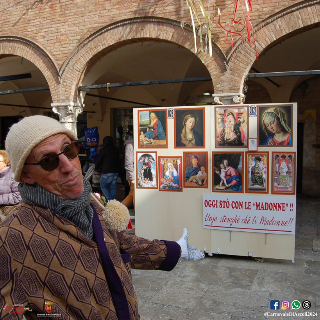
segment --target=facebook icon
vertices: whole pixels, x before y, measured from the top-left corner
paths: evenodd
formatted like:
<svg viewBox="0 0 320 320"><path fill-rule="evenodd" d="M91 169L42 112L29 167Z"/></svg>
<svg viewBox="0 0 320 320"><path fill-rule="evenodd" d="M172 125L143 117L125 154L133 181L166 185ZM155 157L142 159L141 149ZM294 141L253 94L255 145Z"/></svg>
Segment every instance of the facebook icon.
<svg viewBox="0 0 320 320"><path fill-rule="evenodd" d="M271 300L270 303L270 308L271 310L275 310L280 309L280 301L278 300Z"/></svg>

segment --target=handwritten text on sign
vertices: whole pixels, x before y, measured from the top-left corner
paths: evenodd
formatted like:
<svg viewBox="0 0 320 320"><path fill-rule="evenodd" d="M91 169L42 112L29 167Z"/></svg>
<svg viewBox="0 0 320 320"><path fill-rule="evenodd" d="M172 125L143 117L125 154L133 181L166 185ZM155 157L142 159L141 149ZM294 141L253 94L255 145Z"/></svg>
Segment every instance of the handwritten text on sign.
<svg viewBox="0 0 320 320"><path fill-rule="evenodd" d="M236 231L256 232L265 233L291 234L295 234L296 212L296 198L285 196L267 196L219 194L203 194L203 228Z"/></svg>

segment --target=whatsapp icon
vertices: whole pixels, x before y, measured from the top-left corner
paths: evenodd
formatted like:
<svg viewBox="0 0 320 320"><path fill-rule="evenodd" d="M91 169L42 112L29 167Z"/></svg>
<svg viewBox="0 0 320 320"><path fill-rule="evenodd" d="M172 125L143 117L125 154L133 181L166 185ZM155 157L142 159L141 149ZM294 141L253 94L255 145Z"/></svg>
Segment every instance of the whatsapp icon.
<svg viewBox="0 0 320 320"><path fill-rule="evenodd" d="M294 309L299 309L301 305L300 301L296 300L294 300L291 305L291 308Z"/></svg>

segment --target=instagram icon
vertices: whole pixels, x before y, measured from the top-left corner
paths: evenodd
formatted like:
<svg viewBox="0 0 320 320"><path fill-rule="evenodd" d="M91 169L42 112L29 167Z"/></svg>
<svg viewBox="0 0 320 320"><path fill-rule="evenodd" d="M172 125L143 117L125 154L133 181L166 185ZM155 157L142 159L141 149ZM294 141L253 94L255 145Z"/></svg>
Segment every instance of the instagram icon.
<svg viewBox="0 0 320 320"><path fill-rule="evenodd" d="M282 300L284 301L281 301L281 309L284 310L289 310L290 308L290 301L286 300Z"/></svg>

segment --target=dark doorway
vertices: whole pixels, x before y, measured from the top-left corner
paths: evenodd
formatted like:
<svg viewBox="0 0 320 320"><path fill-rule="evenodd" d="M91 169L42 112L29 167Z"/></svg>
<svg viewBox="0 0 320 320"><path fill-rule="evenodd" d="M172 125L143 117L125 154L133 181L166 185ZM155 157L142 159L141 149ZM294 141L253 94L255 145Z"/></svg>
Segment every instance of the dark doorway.
<svg viewBox="0 0 320 320"><path fill-rule="evenodd" d="M300 194L302 193L302 184L303 164L303 125L305 124L298 122L297 131L297 179L296 183L297 185L296 189L297 188L296 192Z"/></svg>
<svg viewBox="0 0 320 320"><path fill-rule="evenodd" d="M20 116L11 116L9 117L2 117L1 120L1 138L0 142L1 144L0 149L5 149L5 140L8 132L11 126L16 123L20 121L23 118Z"/></svg>

